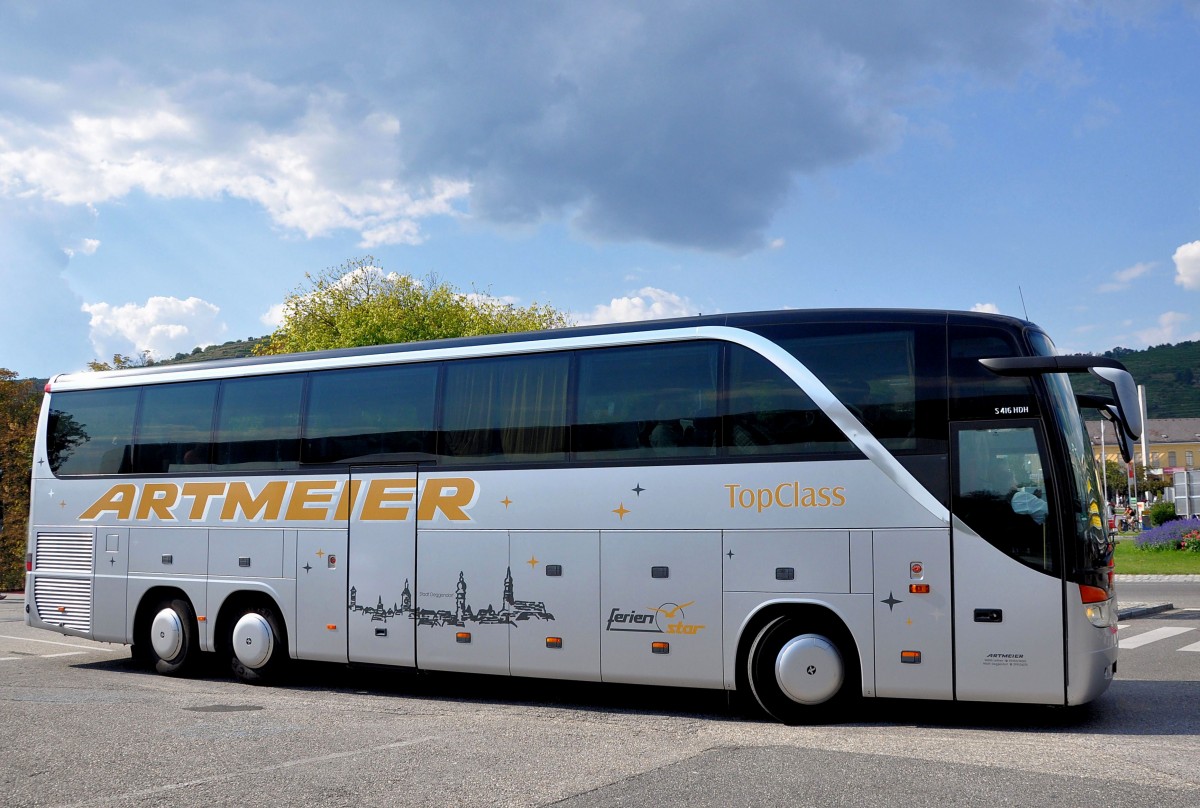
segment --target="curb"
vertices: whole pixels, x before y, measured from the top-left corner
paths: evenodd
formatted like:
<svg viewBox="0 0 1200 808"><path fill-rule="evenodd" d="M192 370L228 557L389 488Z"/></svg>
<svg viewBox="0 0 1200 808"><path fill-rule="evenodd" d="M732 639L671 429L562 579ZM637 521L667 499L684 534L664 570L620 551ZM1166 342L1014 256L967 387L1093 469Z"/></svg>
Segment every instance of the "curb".
<svg viewBox="0 0 1200 808"><path fill-rule="evenodd" d="M1152 604L1142 603L1134 603L1118 609L1118 620L1130 619L1140 617L1156 614L1174 609L1173 603L1156 603Z"/></svg>

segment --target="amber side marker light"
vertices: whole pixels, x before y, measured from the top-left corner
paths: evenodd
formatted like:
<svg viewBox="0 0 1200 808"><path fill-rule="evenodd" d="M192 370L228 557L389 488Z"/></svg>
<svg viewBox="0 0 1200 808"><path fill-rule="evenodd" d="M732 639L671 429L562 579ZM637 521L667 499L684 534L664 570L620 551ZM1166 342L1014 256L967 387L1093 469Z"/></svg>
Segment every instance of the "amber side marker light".
<svg viewBox="0 0 1200 808"><path fill-rule="evenodd" d="M907 650L901 652L901 662L905 664L920 664L922 660L922 655L920 651L913 651Z"/></svg>
<svg viewBox="0 0 1200 808"><path fill-rule="evenodd" d="M913 594L929 594L931 590L929 584L910 584L909 592Z"/></svg>
<svg viewBox="0 0 1200 808"><path fill-rule="evenodd" d="M1086 604L1093 603L1100 603L1109 600L1108 593L1102 588L1086 585L1080 585L1081 601Z"/></svg>
<svg viewBox="0 0 1200 808"><path fill-rule="evenodd" d="M546 637L546 647L553 649L562 649L562 637Z"/></svg>
<svg viewBox="0 0 1200 808"><path fill-rule="evenodd" d="M657 654L669 654L669 642L652 642L651 647L652 653Z"/></svg>
<svg viewBox="0 0 1200 808"><path fill-rule="evenodd" d="M471 632L457 632L456 635L456 642L466 644L471 642Z"/></svg>

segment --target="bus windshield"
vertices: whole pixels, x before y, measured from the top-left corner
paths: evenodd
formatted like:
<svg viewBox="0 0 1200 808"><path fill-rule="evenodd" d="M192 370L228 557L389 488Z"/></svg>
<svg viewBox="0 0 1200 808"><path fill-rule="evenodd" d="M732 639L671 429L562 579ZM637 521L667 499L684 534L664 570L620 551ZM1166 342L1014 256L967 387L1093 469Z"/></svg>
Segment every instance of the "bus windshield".
<svg viewBox="0 0 1200 808"><path fill-rule="evenodd" d="M1069 475L1064 495L1069 495L1073 520L1077 554L1074 559L1079 571L1086 574L1099 568L1107 567L1111 558L1111 551L1104 530L1098 484L1098 473L1082 419L1070 382L1065 374L1046 374L1044 378L1056 424L1061 432L1065 449L1065 470ZM1053 345L1044 334L1035 332L1030 336L1036 351L1045 355L1056 355Z"/></svg>

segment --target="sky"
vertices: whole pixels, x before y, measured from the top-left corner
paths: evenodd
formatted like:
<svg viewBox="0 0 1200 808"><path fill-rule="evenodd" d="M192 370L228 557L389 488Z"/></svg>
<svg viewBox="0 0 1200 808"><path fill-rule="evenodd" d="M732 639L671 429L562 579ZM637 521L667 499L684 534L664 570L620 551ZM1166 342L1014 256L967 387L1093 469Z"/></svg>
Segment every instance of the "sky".
<svg viewBox="0 0 1200 808"><path fill-rule="evenodd" d="M103 3L0 0L0 366L34 378L82 369L88 361L147 350L160 359L201 346L271 333L285 297L304 289L305 277L370 255L384 271L437 278L522 305L549 304L586 323L783 308L884 307L983 310L1024 317L1044 326L1062 352L1097 352L1200 339L1200 0L966 2L962 0L554 2L373 2Z"/></svg>

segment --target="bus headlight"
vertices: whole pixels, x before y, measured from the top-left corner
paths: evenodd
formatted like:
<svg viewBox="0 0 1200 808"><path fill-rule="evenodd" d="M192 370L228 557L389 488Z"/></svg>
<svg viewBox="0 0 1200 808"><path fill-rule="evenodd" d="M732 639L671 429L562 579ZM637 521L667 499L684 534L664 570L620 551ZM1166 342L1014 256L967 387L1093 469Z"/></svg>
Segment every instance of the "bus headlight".
<svg viewBox="0 0 1200 808"><path fill-rule="evenodd" d="M1115 598L1109 596L1108 592L1098 587L1080 585L1080 594L1088 620L1095 626L1101 628L1114 626L1116 614Z"/></svg>
<svg viewBox="0 0 1200 808"><path fill-rule="evenodd" d="M1115 624L1114 618L1115 610L1113 607L1114 601L1109 600L1101 603L1096 603L1086 604L1086 614L1089 620L1094 626L1101 627L1110 627Z"/></svg>

